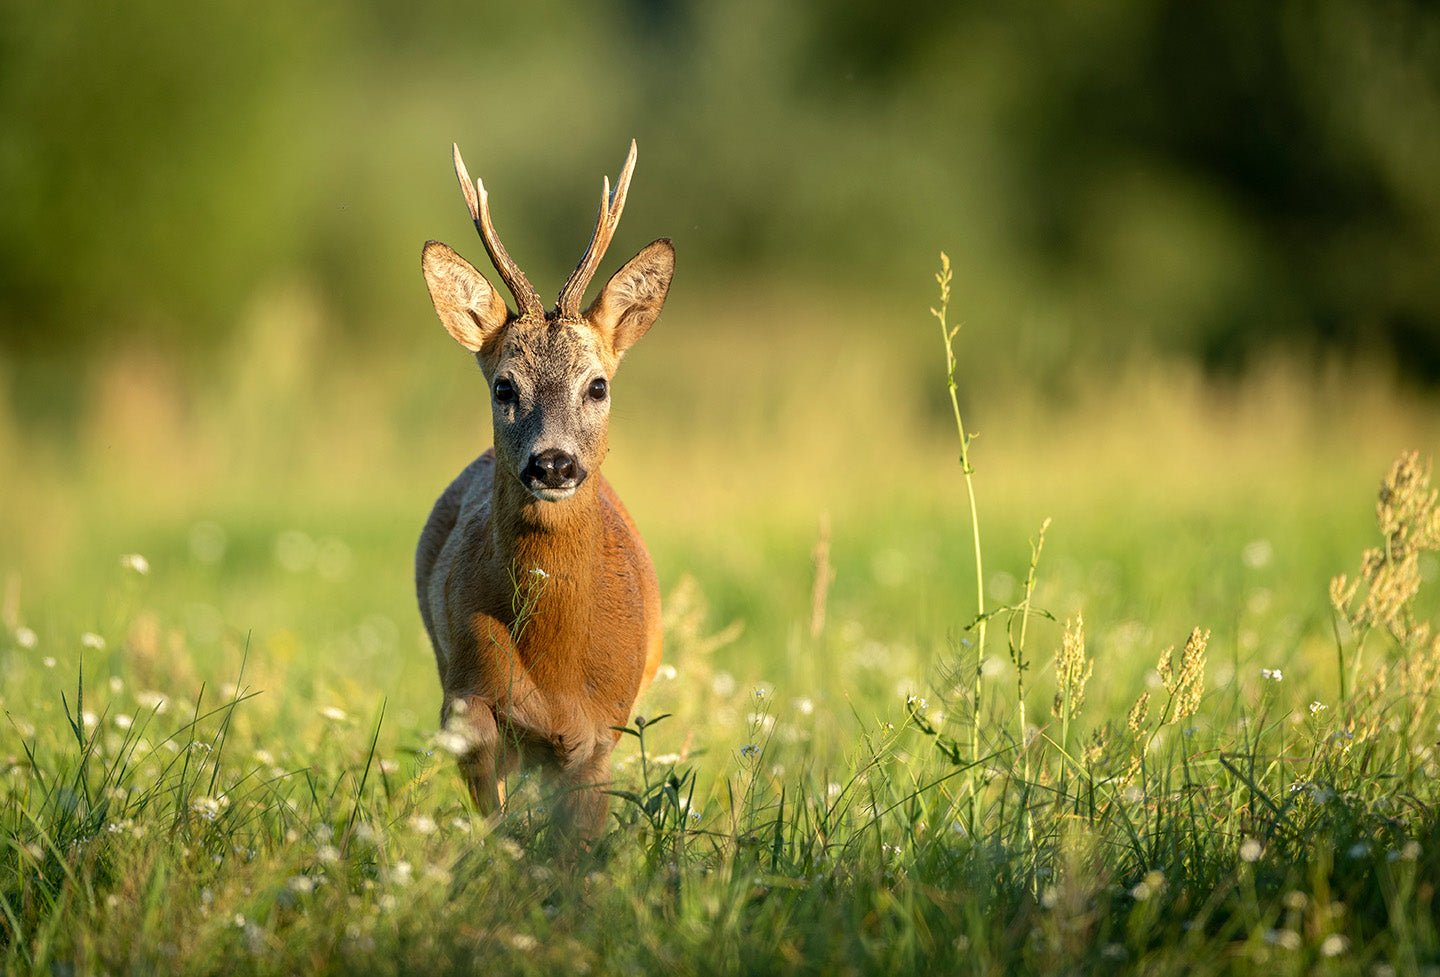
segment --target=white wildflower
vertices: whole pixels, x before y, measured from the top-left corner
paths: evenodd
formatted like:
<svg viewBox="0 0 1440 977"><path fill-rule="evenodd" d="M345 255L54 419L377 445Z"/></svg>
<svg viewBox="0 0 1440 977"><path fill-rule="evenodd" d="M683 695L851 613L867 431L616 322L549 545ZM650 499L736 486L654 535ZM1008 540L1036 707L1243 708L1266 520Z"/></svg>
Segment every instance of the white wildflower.
<svg viewBox="0 0 1440 977"><path fill-rule="evenodd" d="M400 769L399 763L393 759L386 758L379 761L378 766L382 774L389 775L394 775L398 773Z"/></svg>
<svg viewBox="0 0 1440 977"><path fill-rule="evenodd" d="M1249 863L1257 862L1263 853L1263 847L1259 841L1253 838L1247 838L1241 844L1239 850L1239 856L1242 861Z"/></svg>
<svg viewBox="0 0 1440 977"><path fill-rule="evenodd" d="M471 748L472 744L469 736L461 730L452 730L448 729L437 732L434 737L434 743L437 748L456 756L465 755Z"/></svg>
<svg viewBox="0 0 1440 977"><path fill-rule="evenodd" d="M1283 674L1282 669L1276 668L1277 669L1261 668L1261 675L1262 679L1278 683L1283 680Z"/></svg>
<svg viewBox="0 0 1440 977"><path fill-rule="evenodd" d="M420 814L415 814L409 820L409 825L411 829L422 835L429 835L434 833L437 829L437 825L434 819L428 815Z"/></svg>
<svg viewBox="0 0 1440 977"><path fill-rule="evenodd" d="M1159 870L1151 870L1130 891L1130 895L1137 901L1145 901L1162 891L1165 886L1165 877Z"/></svg>
<svg viewBox="0 0 1440 977"><path fill-rule="evenodd" d="M678 672L675 666L667 663L659 666L656 673L657 677L663 680L672 680L676 679Z"/></svg>
<svg viewBox="0 0 1440 977"><path fill-rule="evenodd" d="M346 720L348 717L346 712L338 706L328 705L323 707L319 710L322 716L330 720L338 722Z"/></svg>
<svg viewBox="0 0 1440 977"><path fill-rule="evenodd" d="M1321 944L1320 951L1323 957L1335 957L1344 954L1350 947L1350 942L1347 937L1341 934L1330 934Z"/></svg>
<svg viewBox="0 0 1440 977"><path fill-rule="evenodd" d="M1265 931L1262 938L1268 944L1281 947L1283 949L1293 951L1300 949L1302 942L1300 935L1295 931L1287 929L1270 929Z"/></svg>
<svg viewBox="0 0 1440 977"><path fill-rule="evenodd" d="M319 542L315 563L317 571L322 578L332 582L344 580L349 574L352 562L352 551L341 539L327 538Z"/></svg>
<svg viewBox="0 0 1440 977"><path fill-rule="evenodd" d="M22 648L27 650L34 649L38 643L38 636L34 630L25 626L20 626L15 629L14 634L14 639L17 645Z"/></svg>
<svg viewBox="0 0 1440 977"><path fill-rule="evenodd" d="M747 715L747 725L753 729L767 733L773 729L776 723L775 717L769 713L757 712L752 712Z"/></svg>
<svg viewBox="0 0 1440 977"><path fill-rule="evenodd" d="M147 709L152 710L157 714L163 714L169 707L169 697L160 692L151 690L147 690L136 693L136 703Z"/></svg>
<svg viewBox="0 0 1440 977"><path fill-rule="evenodd" d="M1261 569L1270 563L1274 554L1273 546L1269 540L1263 538L1252 541L1244 546L1242 550L1242 560L1245 566L1251 569Z"/></svg>
<svg viewBox="0 0 1440 977"><path fill-rule="evenodd" d="M221 795L218 797L204 796L194 799L191 804L191 810L206 820L214 821L230 804L228 796Z"/></svg>
<svg viewBox="0 0 1440 977"><path fill-rule="evenodd" d="M289 879L287 884L289 889L300 894L308 894L314 891L315 885L314 879L306 875L298 875Z"/></svg>
<svg viewBox="0 0 1440 977"><path fill-rule="evenodd" d="M1317 700L1310 703L1308 708L1312 716L1317 715L1328 708L1328 706Z"/></svg>
<svg viewBox="0 0 1440 977"><path fill-rule="evenodd" d="M119 713L114 716L112 721L116 727L123 730L127 730L131 728L133 724L133 718L127 714Z"/></svg>
<svg viewBox="0 0 1440 977"><path fill-rule="evenodd" d="M103 650L106 646L105 639L99 634L92 632L85 632L80 637L80 642L83 647L92 650Z"/></svg>
<svg viewBox="0 0 1440 977"><path fill-rule="evenodd" d="M120 559L120 564L122 568L133 572L139 575L145 575L149 573L150 569L150 565L147 559L143 555L136 553L124 554Z"/></svg>
<svg viewBox="0 0 1440 977"><path fill-rule="evenodd" d="M312 568L316 557L317 547L313 539L305 533L297 530L285 530L277 536L274 543L274 558L281 567L292 573L300 573Z"/></svg>
<svg viewBox="0 0 1440 977"><path fill-rule="evenodd" d="M801 697L795 699L792 704L796 711L802 715L808 716L814 713L815 706L813 700L808 697Z"/></svg>
<svg viewBox="0 0 1440 977"><path fill-rule="evenodd" d="M47 656L42 659L42 665L47 668L55 668L57 664L55 657Z"/></svg>
<svg viewBox="0 0 1440 977"><path fill-rule="evenodd" d="M323 864L333 864L340 861L341 855L339 849L332 845L328 844L323 844L316 849L316 857L319 862Z"/></svg>
<svg viewBox="0 0 1440 977"><path fill-rule="evenodd" d="M514 949L521 952L527 952L532 951L538 946L538 942L534 936L522 933L516 933L510 937L509 942Z"/></svg>

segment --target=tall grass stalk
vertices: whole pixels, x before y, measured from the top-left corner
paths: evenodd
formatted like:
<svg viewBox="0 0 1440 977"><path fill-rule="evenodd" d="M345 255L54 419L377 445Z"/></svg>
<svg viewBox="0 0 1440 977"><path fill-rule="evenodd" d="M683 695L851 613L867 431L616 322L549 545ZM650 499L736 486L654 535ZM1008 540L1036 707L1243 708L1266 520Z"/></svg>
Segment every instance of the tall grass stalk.
<svg viewBox="0 0 1440 977"><path fill-rule="evenodd" d="M1019 637L1012 646L1012 659L1016 669L1017 722L1018 746L1022 762L1022 776L1027 785L1032 784L1025 688L1025 673L1029 665L1024 654L1038 566L1050 521L1048 517L1043 521L1036 539L1032 542L1031 555L1025 583L1023 599L1018 609L1019 621ZM1025 814L1026 834L1027 840L1033 849L1035 840L1033 810L1027 805Z"/></svg>
<svg viewBox="0 0 1440 977"><path fill-rule="evenodd" d="M966 431L958 401L954 339L961 325L950 325L948 315L953 274L948 254L942 251L940 255L941 267L935 278L940 290L940 307L929 310L939 324L946 355L947 387L959 443L959 459L966 489L971 525L975 571L976 599L976 635L973 714L971 733L971 760L979 761L981 753L979 729L983 690L982 679L986 640L987 616L985 611L982 545L973 477L974 471L968 452L974 434Z"/></svg>

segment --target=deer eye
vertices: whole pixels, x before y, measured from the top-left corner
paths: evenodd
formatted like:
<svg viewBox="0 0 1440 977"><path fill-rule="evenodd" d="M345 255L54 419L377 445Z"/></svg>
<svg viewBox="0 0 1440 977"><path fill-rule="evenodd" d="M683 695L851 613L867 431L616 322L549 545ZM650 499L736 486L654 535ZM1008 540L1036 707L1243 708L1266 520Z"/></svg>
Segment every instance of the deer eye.
<svg viewBox="0 0 1440 977"><path fill-rule="evenodd" d="M592 400L598 401L602 401L607 397L608 391L608 382L603 378L596 378L590 383L587 393Z"/></svg>
<svg viewBox="0 0 1440 977"><path fill-rule="evenodd" d="M494 389L494 398L499 403L506 404L514 402L516 398L516 391L512 382L507 378L500 378L495 382Z"/></svg>

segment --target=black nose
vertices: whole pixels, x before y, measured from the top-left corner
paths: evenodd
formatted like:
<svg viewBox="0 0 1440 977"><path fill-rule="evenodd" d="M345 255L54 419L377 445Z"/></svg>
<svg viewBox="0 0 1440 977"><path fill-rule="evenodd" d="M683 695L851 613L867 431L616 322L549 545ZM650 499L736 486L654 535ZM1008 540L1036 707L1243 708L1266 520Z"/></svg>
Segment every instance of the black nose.
<svg viewBox="0 0 1440 977"><path fill-rule="evenodd" d="M547 449L531 456L524 474L528 480L539 483L547 488L564 488L577 484L583 477L583 469L572 455L558 449Z"/></svg>

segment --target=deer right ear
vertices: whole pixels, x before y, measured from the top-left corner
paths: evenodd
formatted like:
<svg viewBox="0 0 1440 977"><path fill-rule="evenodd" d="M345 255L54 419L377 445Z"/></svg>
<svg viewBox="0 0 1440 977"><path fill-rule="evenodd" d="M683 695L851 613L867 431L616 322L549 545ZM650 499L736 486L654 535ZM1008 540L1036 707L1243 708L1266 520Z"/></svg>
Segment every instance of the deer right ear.
<svg viewBox="0 0 1440 977"><path fill-rule="evenodd" d="M612 276L586 312L589 319L609 341L616 356L620 356L644 335L659 316L668 293L675 266L675 250L670 240L662 238L651 243Z"/></svg>
<svg viewBox="0 0 1440 977"><path fill-rule="evenodd" d="M438 241L428 241L422 251L422 269L435 310L445 328L456 341L469 350L477 352L497 337L509 319L509 312L504 301L485 277L450 247Z"/></svg>

